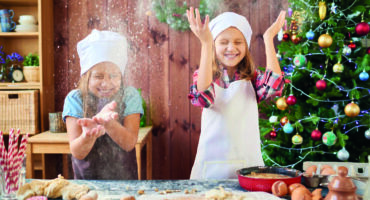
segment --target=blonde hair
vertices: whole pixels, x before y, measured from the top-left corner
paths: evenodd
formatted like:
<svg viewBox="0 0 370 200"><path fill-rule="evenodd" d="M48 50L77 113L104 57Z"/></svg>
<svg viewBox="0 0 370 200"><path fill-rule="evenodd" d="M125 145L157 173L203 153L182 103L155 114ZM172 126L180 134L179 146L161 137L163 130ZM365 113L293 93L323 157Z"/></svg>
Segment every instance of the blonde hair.
<svg viewBox="0 0 370 200"><path fill-rule="evenodd" d="M240 79L243 79L250 80L254 78L255 72L256 69L251 55L249 51L247 42L245 40L246 44L246 49L244 58L238 63L237 68L237 69L240 73ZM217 59L215 48L215 44L213 41L213 51L212 66L213 78L214 80L220 78L223 72L222 71L219 66L220 65Z"/></svg>
<svg viewBox="0 0 370 200"><path fill-rule="evenodd" d="M97 107L99 98L90 92L88 87L89 85L89 81L91 77L91 69L82 75L78 83L78 87L76 87L80 90L82 98L83 110L83 117L88 118L90 118L97 114ZM121 83L119 91L111 98L111 101L115 100L118 103L123 101L124 95L124 87L122 78L123 78L121 74ZM118 111L116 112L120 113L121 110L124 110L124 107L119 107L118 105Z"/></svg>

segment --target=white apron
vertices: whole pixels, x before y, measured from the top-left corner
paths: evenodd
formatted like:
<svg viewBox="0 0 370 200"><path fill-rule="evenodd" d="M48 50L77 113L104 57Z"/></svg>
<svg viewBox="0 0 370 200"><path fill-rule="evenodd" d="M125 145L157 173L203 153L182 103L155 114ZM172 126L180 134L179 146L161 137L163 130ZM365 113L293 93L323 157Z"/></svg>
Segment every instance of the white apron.
<svg viewBox="0 0 370 200"><path fill-rule="evenodd" d="M222 88L214 83L215 95L214 104L208 108L204 108L202 112L201 131L196 158L192 170L190 179L226 179L237 178L236 170L247 167L256 166L263 166L264 164L262 157L260 139L258 117L258 109L255 91L251 81L239 80L231 83L227 89Z"/></svg>

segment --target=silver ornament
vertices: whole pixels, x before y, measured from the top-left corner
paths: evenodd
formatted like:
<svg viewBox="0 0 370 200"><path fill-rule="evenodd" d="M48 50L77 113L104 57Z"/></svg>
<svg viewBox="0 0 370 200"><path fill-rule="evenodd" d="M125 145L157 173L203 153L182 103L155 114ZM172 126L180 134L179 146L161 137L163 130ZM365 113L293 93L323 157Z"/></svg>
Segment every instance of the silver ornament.
<svg viewBox="0 0 370 200"><path fill-rule="evenodd" d="M346 46L344 46L343 49L342 54L347 56L351 54L352 51L350 47Z"/></svg>
<svg viewBox="0 0 370 200"><path fill-rule="evenodd" d="M270 124L271 123L273 123L277 122L278 118L278 116L271 116L269 119Z"/></svg>
<svg viewBox="0 0 370 200"><path fill-rule="evenodd" d="M370 140L370 129L369 129L365 131L365 138L369 140Z"/></svg>
<svg viewBox="0 0 370 200"><path fill-rule="evenodd" d="M344 146L342 149L337 152L337 156L339 160L345 161L348 160L349 156L350 156L349 153L345 148Z"/></svg>

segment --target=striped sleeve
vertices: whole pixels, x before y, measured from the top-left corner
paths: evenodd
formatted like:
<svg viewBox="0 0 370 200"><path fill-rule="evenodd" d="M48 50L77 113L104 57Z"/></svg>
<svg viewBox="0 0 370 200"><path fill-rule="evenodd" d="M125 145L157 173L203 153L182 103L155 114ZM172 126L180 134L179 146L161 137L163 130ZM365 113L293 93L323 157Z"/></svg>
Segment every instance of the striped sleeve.
<svg viewBox="0 0 370 200"><path fill-rule="evenodd" d="M215 95L213 83L212 81L211 85L206 90L202 91L198 91L197 88L198 70L196 70L193 75L193 82L191 86L190 87L190 92L188 95L188 97L193 105L207 108L211 106L214 102L214 95Z"/></svg>
<svg viewBox="0 0 370 200"><path fill-rule="evenodd" d="M254 78L254 83L257 95L257 101L260 102L269 98L276 96L281 96L282 92L284 88L284 75L279 75L269 69L266 69L266 72L262 72L259 70L256 71L255 80Z"/></svg>

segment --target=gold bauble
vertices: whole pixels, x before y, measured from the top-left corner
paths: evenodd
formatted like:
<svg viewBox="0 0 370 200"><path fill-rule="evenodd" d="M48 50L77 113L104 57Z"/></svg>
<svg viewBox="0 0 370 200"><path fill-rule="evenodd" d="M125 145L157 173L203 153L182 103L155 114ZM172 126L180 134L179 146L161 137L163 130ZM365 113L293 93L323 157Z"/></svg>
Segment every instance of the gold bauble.
<svg viewBox="0 0 370 200"><path fill-rule="evenodd" d="M303 143L303 139L302 136L301 136L297 133L296 135L292 137L292 143L296 145L299 145Z"/></svg>
<svg viewBox="0 0 370 200"><path fill-rule="evenodd" d="M333 41L332 37L328 34L323 34L319 37L318 42L319 46L323 48L325 48L330 47Z"/></svg>
<svg viewBox="0 0 370 200"><path fill-rule="evenodd" d="M291 36L291 40L294 44L298 44L301 40L301 37L297 36L297 34L293 33Z"/></svg>
<svg viewBox="0 0 370 200"><path fill-rule="evenodd" d="M349 117L355 117L359 115L360 111L360 109L358 105L353 102L350 103L346 105L344 110L345 114Z"/></svg>
<svg viewBox="0 0 370 200"><path fill-rule="evenodd" d="M327 9L326 3L323 1L321 2L319 2L319 16L321 20L325 19L326 15Z"/></svg>
<svg viewBox="0 0 370 200"><path fill-rule="evenodd" d="M288 107L288 103L287 105L285 97L281 97L276 101L276 105L279 110L284 110Z"/></svg>
<svg viewBox="0 0 370 200"><path fill-rule="evenodd" d="M344 66L342 64L338 62L339 63L336 63L333 67L333 72L338 73L342 73L344 69Z"/></svg>
<svg viewBox="0 0 370 200"><path fill-rule="evenodd" d="M283 126L289 122L289 120L287 116L285 116L281 118L280 121L281 126Z"/></svg>

